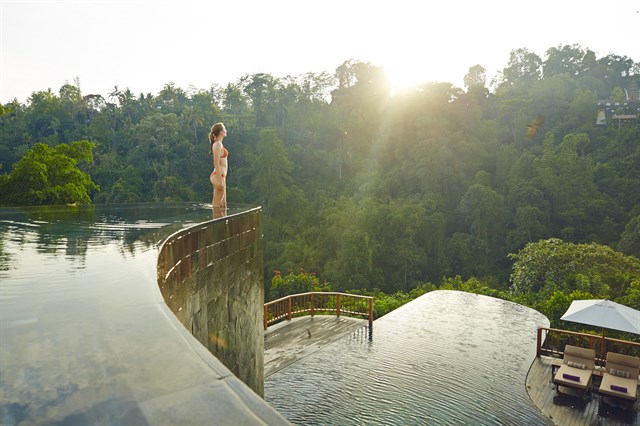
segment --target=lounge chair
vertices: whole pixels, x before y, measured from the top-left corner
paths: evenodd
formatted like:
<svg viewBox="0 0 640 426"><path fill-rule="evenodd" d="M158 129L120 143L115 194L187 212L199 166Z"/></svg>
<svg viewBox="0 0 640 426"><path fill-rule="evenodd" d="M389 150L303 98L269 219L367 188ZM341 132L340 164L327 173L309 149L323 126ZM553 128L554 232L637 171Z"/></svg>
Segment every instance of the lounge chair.
<svg viewBox="0 0 640 426"><path fill-rule="evenodd" d="M613 352L607 352L605 371L598 391L601 396L609 396L633 402L637 400L638 394L637 390L638 386L638 379L640 372L640 358L620 354Z"/></svg>
<svg viewBox="0 0 640 426"><path fill-rule="evenodd" d="M590 390L595 363L595 350L568 345L566 344L564 354L563 361L553 378L553 382L556 386L556 391L559 392L559 386L563 386L579 390L585 393Z"/></svg>

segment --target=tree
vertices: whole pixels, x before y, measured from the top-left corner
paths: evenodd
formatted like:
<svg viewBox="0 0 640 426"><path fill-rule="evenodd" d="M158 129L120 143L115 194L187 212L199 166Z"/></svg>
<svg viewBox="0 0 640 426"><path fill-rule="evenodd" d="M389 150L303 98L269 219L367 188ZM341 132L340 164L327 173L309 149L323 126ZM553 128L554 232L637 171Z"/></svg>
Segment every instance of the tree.
<svg viewBox="0 0 640 426"><path fill-rule="evenodd" d="M617 103L622 103L626 100L626 95L624 91L621 87L617 86L615 87L614 87L611 93L611 99Z"/></svg>
<svg viewBox="0 0 640 426"><path fill-rule="evenodd" d="M272 129L265 129L260 131L260 138L256 146L256 152L251 161L251 168L253 175L251 182L251 187L255 194L255 199L264 207L267 220L277 216L285 223L295 223L295 219L301 215L305 202L304 195L293 183L291 176L293 165L287 157L287 151L283 142L278 136L276 131Z"/></svg>
<svg viewBox="0 0 640 426"><path fill-rule="evenodd" d="M195 199L195 196L192 190L187 186L180 179L175 176L164 176L153 184L153 192L155 196L155 199L161 202L170 202L189 201Z"/></svg>
<svg viewBox="0 0 640 426"><path fill-rule="evenodd" d="M35 140L52 145L57 144L60 140L64 129L69 127L71 119L70 115L65 110L60 99L50 90L31 93L30 104L26 117L26 121L28 124L28 130Z"/></svg>
<svg viewBox="0 0 640 426"><path fill-rule="evenodd" d="M143 192L144 184L142 177L140 177L139 172L133 166L129 165L126 169L119 173L121 177L108 187L106 191L102 191L95 197L97 202L108 203L131 203L140 202L144 200Z"/></svg>
<svg viewBox="0 0 640 426"><path fill-rule="evenodd" d="M474 86L479 86L484 87L486 83L486 69L479 64L469 68L468 73L465 75L464 80L465 87L469 90Z"/></svg>
<svg viewBox="0 0 640 426"><path fill-rule="evenodd" d="M186 92L182 89L176 87L174 83L168 83L163 88L159 94L154 99L154 103L157 109L164 114L172 114L180 115L182 112L188 100Z"/></svg>
<svg viewBox="0 0 640 426"><path fill-rule="evenodd" d="M637 215L630 220L625 227L618 244L618 249L626 254L635 256L636 258L640 259L640 215Z"/></svg>
<svg viewBox="0 0 640 426"><path fill-rule="evenodd" d="M342 288L379 288L386 291L409 288L424 279L439 280L444 276L493 278L492 284L506 289L512 260L505 256L543 238L559 237L570 243L614 244L627 255L637 252L635 218L640 212L640 128L595 125L599 99L632 97L640 81L640 67L628 58L612 55L595 60L590 50L574 45L549 48L545 62L527 49L514 50L492 94L486 87L486 70L479 65L472 66L464 80L465 91L447 82L426 84L391 95L383 68L351 60L329 73L277 78L267 74L248 75L229 85L184 91L170 82L157 94L134 94L116 87L106 100L97 95L81 96L79 84L65 84L58 93L36 91L24 106L15 100L5 106L10 111L0 117L0 162L3 166L2 186L6 188L11 170L38 141L52 148L61 143L86 139L95 144L95 164L77 166L102 188L91 200L105 203L195 199L208 203L212 189L208 177L212 167L207 134L211 125L220 120L228 126L231 169L228 182L229 201L264 206L265 266L268 287L272 270L305 267ZM543 282L539 298L549 298L566 286L602 293L609 284L617 292L628 282L612 273L607 275L578 271L562 283ZM539 113L547 116L537 138L527 139L525 126Z"/></svg>
<svg viewBox="0 0 640 426"><path fill-rule="evenodd" d="M396 290L407 290L414 287L423 276L419 266L425 255L416 243L416 236L425 216L425 209L418 201L407 199L402 199L387 203L378 203L368 198L362 213L365 227L363 231L375 241L373 255L373 264L383 272L386 288Z"/></svg>
<svg viewBox="0 0 640 426"><path fill-rule="evenodd" d="M281 89L279 81L269 74L261 73L244 76L241 80L242 88L245 95L251 100L251 104L255 117L256 126L261 127L273 126L277 124L274 119L276 106L276 92Z"/></svg>
<svg viewBox="0 0 640 426"><path fill-rule="evenodd" d="M0 181L0 190L3 202L7 205L51 205L60 204L91 203L90 192L100 190L99 186L92 181L89 175L78 168L78 163L89 163L93 162L92 149L96 146L88 141L79 141L69 144L61 144L53 148L41 143L34 145L19 162L15 164L11 173Z"/></svg>
<svg viewBox="0 0 640 426"><path fill-rule="evenodd" d="M561 144L555 145L553 134L548 134L544 141L542 156L536 160L536 164L538 177L534 180L536 187L542 191L553 207L551 216L552 230L554 234L573 241L591 241L598 240L597 235L598 230L605 220L609 202L607 195L600 192L595 182L595 169L593 160L590 155L584 155L591 142L589 136L583 133L564 135Z"/></svg>
<svg viewBox="0 0 640 426"><path fill-rule="evenodd" d="M615 86L624 86L623 82L625 78L633 74L635 68L633 60L627 57L613 54L610 54L602 58L598 59L597 63L600 65L598 77L606 83L608 90L612 90Z"/></svg>
<svg viewBox="0 0 640 426"><path fill-rule="evenodd" d="M447 260L445 255L446 243L446 215L441 211L436 210L430 205L425 206L426 213L419 226L416 237L416 243L423 251L424 255L421 267L424 272L425 279L435 281L439 279L443 276L443 269Z"/></svg>
<svg viewBox="0 0 640 426"><path fill-rule="evenodd" d="M178 155L178 147L183 140L179 137L179 125L177 116L172 113L167 114L155 113L143 117L138 124L133 127L132 138L134 143L130 153L130 161L138 166L143 177L151 186L152 181L158 181L165 177L174 175L189 159L192 145L188 143L182 147L183 151L182 155Z"/></svg>
<svg viewBox="0 0 640 426"><path fill-rule="evenodd" d="M595 299L594 295L588 292L580 291L574 291L568 294L561 291L554 291L550 297L539 302L536 307L542 313L550 320L550 325L554 328L559 327L559 322L561 318L568 309L574 300L582 300ZM566 328L568 324L564 323L561 327ZM573 326L576 328L582 327L578 325Z"/></svg>
<svg viewBox="0 0 640 426"><path fill-rule="evenodd" d="M519 249L528 243L536 241L545 236L547 228L546 224L546 215L539 208L531 206L516 207L514 221L515 229L511 230L508 235L508 247L514 249Z"/></svg>
<svg viewBox="0 0 640 426"><path fill-rule="evenodd" d="M479 64L469 68L469 69L464 78L464 84L468 92L476 101L479 104L486 99L489 94L489 91L486 87L486 69Z"/></svg>
<svg viewBox="0 0 640 426"><path fill-rule="evenodd" d="M507 87L513 87L517 84L530 88L532 84L542 78L542 61L540 57L526 48L511 50L508 66L502 70L501 76L500 86Z"/></svg>
<svg viewBox="0 0 640 426"><path fill-rule="evenodd" d="M508 256L515 260L510 278L512 291L517 294L522 294L528 292L539 292L547 285L556 286L559 290L569 293L577 289L583 291L588 290L592 293L609 298L621 297L628 289L632 281L640 279L640 260L615 251L610 247L594 243L586 244L579 244L567 243L557 238L553 238L534 243L530 243L517 253ZM610 288L610 293L604 295L602 283ZM586 286L585 280L589 281Z"/></svg>
<svg viewBox="0 0 640 426"><path fill-rule="evenodd" d="M445 270L445 275L459 275L466 278L472 277L477 270L476 263L476 258L475 254L478 248L485 249L474 242L473 236L469 234L460 232L456 232L448 239L446 248L447 258L447 267ZM486 259L486 250L483 250L483 255Z"/></svg>
<svg viewBox="0 0 640 426"><path fill-rule="evenodd" d="M635 280L631 282L624 296L616 300L619 303L637 310L640 310L640 280Z"/></svg>
<svg viewBox="0 0 640 426"><path fill-rule="evenodd" d="M331 291L331 285L327 282L321 283L314 273L309 273L301 268L300 273L296 274L292 272L283 277L279 270L274 271L274 275L271 281L271 287L268 300L274 300L289 295L310 292L327 292Z"/></svg>
<svg viewBox="0 0 640 426"><path fill-rule="evenodd" d="M596 60L595 53L588 49L584 49L579 45L564 45L566 46L553 47L547 50L547 58L544 63L543 68L544 77L546 78L561 74L565 74L573 77L577 77L596 65Z"/></svg>
<svg viewBox="0 0 640 426"><path fill-rule="evenodd" d="M483 266L487 270L492 259L497 257L499 252L502 257L502 245L504 233L506 216L506 210L504 201L504 197L491 188L480 184L474 184L466 191L461 200L459 210L465 222L468 226L474 238L478 243L477 255L483 254L480 258L479 266Z"/></svg>
<svg viewBox="0 0 640 426"><path fill-rule="evenodd" d="M382 106L389 99L391 91L388 79L383 69L366 63L351 60L345 62L337 68L335 76L338 83L338 88L331 92L332 99L331 104L332 108L337 115L337 121L339 126L351 136L344 140L350 144L347 148L361 155L367 155L371 148L371 143L377 130L378 123L382 110Z"/></svg>

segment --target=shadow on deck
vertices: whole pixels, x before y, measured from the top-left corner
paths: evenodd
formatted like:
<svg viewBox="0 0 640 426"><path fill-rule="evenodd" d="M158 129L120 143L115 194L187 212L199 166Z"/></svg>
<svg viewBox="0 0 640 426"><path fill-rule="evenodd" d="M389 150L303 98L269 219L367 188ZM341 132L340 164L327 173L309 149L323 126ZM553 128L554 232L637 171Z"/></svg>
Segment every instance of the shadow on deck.
<svg viewBox="0 0 640 426"><path fill-rule="evenodd" d="M594 385L594 389L583 397L580 392L564 387L560 387L560 393L556 392L555 386L552 382L552 366L553 358L542 356L535 358L527 376L526 383L527 392L536 406L557 425L616 425L640 425L640 419L638 415L638 401L629 410L618 406L608 398L601 399L597 392L597 381Z"/></svg>
<svg viewBox="0 0 640 426"><path fill-rule="evenodd" d="M305 357L351 333L366 328L368 333L368 320L345 317L318 315L312 317L307 316L285 321L269 327L264 334L265 342L264 365L264 378L268 377L272 374Z"/></svg>

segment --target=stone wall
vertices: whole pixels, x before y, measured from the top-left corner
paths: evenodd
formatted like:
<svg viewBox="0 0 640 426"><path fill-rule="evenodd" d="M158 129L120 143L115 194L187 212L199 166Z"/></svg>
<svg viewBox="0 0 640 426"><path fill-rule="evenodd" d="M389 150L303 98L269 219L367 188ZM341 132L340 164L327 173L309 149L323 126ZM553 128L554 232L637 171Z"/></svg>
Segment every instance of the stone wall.
<svg viewBox="0 0 640 426"><path fill-rule="evenodd" d="M160 250L158 261L158 281L162 295L166 303L178 319L202 344L240 379L259 395L263 397L264 381L264 366L263 309L264 299L263 276L263 245L262 210L257 208L246 212L203 223L177 232L166 240Z"/></svg>

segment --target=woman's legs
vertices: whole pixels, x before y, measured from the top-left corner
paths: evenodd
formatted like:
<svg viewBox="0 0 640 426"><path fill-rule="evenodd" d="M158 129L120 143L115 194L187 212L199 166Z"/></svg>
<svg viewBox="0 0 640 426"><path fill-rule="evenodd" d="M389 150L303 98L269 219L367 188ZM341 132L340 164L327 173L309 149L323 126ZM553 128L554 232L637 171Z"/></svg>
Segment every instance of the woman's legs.
<svg viewBox="0 0 640 426"><path fill-rule="evenodd" d="M221 179L218 178L213 186L213 198L212 205L215 207L226 207L226 189L225 185L221 183Z"/></svg>
<svg viewBox="0 0 640 426"><path fill-rule="evenodd" d="M223 182L222 178L215 172L210 175L210 180L213 186L213 196L212 205L214 214L214 218L222 217L226 215L226 208L227 204L226 195L226 187Z"/></svg>

